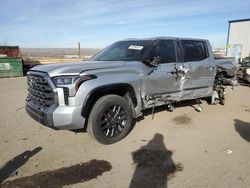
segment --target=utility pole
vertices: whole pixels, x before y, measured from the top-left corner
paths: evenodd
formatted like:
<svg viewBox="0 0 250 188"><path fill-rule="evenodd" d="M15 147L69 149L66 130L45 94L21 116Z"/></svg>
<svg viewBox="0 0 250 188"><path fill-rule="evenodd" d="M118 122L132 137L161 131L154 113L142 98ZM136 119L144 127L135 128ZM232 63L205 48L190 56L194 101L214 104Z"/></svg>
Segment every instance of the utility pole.
<svg viewBox="0 0 250 188"><path fill-rule="evenodd" d="M78 55L80 59L81 57L80 46L80 42L78 42Z"/></svg>

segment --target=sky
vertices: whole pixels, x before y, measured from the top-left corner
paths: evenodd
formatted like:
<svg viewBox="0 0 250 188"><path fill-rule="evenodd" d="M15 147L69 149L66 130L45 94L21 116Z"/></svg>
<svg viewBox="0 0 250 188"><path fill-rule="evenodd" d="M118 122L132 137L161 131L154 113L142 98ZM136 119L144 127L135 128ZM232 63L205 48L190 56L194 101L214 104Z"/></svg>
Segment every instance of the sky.
<svg viewBox="0 0 250 188"><path fill-rule="evenodd" d="M209 39L214 48L222 48L226 46L228 27L228 21L230 20L250 18L250 0L244 0L237 1L229 0L153 0L70 0L0 0L0 45L18 45L22 48L76 48L79 41L82 48L102 48L118 40L129 38L142 38L162 36L181 37L188 37Z"/></svg>

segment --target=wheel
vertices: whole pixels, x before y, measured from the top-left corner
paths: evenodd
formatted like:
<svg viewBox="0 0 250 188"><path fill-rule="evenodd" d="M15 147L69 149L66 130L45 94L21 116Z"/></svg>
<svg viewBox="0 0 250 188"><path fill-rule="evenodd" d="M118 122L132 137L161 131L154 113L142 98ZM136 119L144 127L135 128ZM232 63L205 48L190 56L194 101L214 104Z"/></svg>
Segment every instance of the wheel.
<svg viewBox="0 0 250 188"><path fill-rule="evenodd" d="M131 108L128 103L124 98L117 95L107 95L100 98L94 105L90 113L87 130L90 135L96 140L100 143L105 144L111 144L119 141L127 135L130 130L132 122L133 117L132 116L132 112Z"/></svg>

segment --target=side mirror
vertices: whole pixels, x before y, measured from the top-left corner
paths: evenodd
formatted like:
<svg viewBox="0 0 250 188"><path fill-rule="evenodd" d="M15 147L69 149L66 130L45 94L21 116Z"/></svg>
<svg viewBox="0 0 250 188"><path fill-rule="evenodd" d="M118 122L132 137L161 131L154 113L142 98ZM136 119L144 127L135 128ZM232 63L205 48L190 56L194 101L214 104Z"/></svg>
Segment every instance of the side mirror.
<svg viewBox="0 0 250 188"><path fill-rule="evenodd" d="M161 57L158 56L154 57L153 61L150 61L150 65L155 66L155 67L159 65L157 64L160 64L160 58Z"/></svg>

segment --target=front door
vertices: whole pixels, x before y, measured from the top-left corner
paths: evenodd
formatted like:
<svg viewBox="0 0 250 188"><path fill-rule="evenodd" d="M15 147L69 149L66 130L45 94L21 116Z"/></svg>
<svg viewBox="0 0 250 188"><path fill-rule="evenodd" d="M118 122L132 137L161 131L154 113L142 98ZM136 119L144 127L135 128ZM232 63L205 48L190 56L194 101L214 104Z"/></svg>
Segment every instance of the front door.
<svg viewBox="0 0 250 188"><path fill-rule="evenodd" d="M165 100L180 100L181 94L181 80L177 76L176 71L182 64L178 63L177 52L177 46L175 40L169 40L160 40L154 44L149 54L147 59L151 62L155 62L155 66L151 67L150 71L142 76L142 97L160 98L164 97Z"/></svg>

